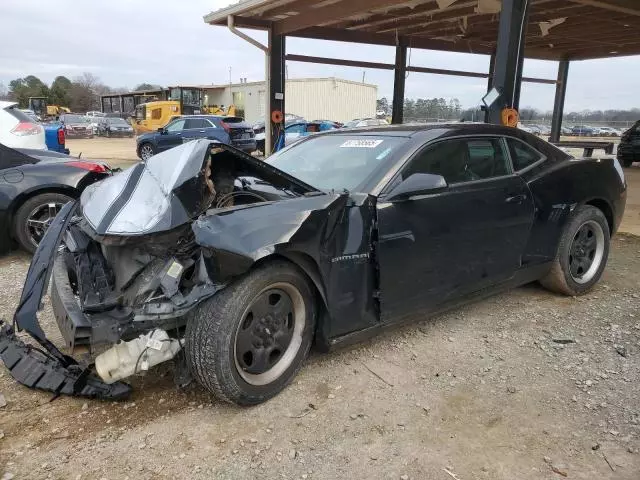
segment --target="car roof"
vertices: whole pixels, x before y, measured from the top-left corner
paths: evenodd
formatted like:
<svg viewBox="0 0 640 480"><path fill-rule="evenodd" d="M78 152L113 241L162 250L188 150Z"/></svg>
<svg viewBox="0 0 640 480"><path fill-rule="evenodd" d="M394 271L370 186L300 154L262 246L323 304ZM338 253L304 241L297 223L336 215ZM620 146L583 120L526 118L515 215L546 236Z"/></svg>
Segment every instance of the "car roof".
<svg viewBox="0 0 640 480"><path fill-rule="evenodd" d="M0 108L2 109L13 106L17 105L17 102L11 101L0 101Z"/></svg>
<svg viewBox="0 0 640 480"><path fill-rule="evenodd" d="M370 133L375 134L382 134L390 136L405 136L410 137L425 132L433 130L443 130L464 132L478 134L500 131L504 133L509 133L509 127L506 127L498 125L472 122L451 122L449 123L424 123L393 125L382 125L363 127L350 128L345 130L339 129L330 131L323 134L355 134L359 133L366 134Z"/></svg>

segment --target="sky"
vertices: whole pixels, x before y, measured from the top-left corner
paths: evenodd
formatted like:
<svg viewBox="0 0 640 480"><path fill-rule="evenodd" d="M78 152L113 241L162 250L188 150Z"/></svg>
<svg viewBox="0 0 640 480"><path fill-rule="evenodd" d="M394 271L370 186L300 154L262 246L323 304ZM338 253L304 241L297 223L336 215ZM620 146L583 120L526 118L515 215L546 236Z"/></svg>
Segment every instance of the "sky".
<svg viewBox="0 0 640 480"><path fill-rule="evenodd" d="M12 79L32 74L49 84L58 75L73 77L89 71L110 87L132 87L143 82L162 85L220 84L245 78L254 81L264 80L264 56L262 51L234 35L225 28L206 25L202 17L209 12L230 5L230 0L111 0L107 1L55 0L1 0L0 57L0 82L7 86ZM576 62L571 63L565 111L640 108L637 84L640 73L640 56ZM464 107L477 106L486 91L486 80L416 73L409 73L406 85L406 98L458 98ZM394 48L390 47L287 38L287 53L387 63L394 63ZM392 98L393 72L381 70L287 62L288 78L324 77L331 76L358 81L364 80L378 86L378 96ZM411 49L409 65L483 72L488 72L488 56ZM524 83L520 107L532 107L545 112L553 108L554 86ZM556 79L558 63L526 59L524 67L524 76ZM266 33L246 30L257 39L266 43Z"/></svg>

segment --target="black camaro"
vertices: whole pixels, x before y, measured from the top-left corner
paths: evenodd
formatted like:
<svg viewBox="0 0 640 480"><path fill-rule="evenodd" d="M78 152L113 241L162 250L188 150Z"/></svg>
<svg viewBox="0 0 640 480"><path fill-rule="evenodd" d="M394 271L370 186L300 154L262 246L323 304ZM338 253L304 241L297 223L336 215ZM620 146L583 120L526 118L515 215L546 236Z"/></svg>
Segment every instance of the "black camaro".
<svg viewBox="0 0 640 480"><path fill-rule="evenodd" d="M28 149L12 149L0 143L0 227L0 254L10 249L14 240L26 251L33 252L48 226L64 204L79 197L85 187L112 174L107 163L88 161L53 151Z"/></svg>
<svg viewBox="0 0 640 480"><path fill-rule="evenodd" d="M26 330L48 351L46 356L22 343L8 324L0 329L0 354L14 377L23 384L57 393L123 399L131 390L121 379L175 357L177 383L186 384L191 376L221 399L245 405L262 402L279 392L294 378L313 342L321 349L362 339L399 322L432 314L495 292L537 280L551 290L568 295L584 294L598 281L607 263L610 238L620 223L627 197L623 171L615 159L576 159L532 135L516 129L482 124L450 124L349 130L313 135L283 150L263 162L225 145L203 140L186 143L86 189L77 205L67 204L52 224L34 257L14 319L17 327ZM95 373L59 351L44 335L35 317L50 274L52 278L52 305L67 347L113 345L95 357Z"/></svg>

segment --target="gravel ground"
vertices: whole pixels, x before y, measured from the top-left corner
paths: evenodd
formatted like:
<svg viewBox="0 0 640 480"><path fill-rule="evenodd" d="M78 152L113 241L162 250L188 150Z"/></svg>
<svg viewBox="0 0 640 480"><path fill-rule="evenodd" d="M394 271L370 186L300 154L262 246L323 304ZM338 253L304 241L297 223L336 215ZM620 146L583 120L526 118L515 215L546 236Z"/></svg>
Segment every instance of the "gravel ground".
<svg viewBox="0 0 640 480"><path fill-rule="evenodd" d="M50 403L48 394L27 389L15 383L4 369L0 370L0 390L7 405L0 400L0 469L5 478L28 479L213 479L332 479L336 478L425 479L631 479L640 477L640 237L618 236L613 241L610 263L603 279L593 292L582 298L560 297L533 284L410 326L399 328L360 345L328 354L313 354L293 384L273 400L254 408L241 408L217 402L196 385L178 392L172 382L172 364L161 365L149 374L133 378L135 394L128 403L111 403L62 397ZM0 315L9 319L16 303L28 263L27 255L15 254L0 259ZM49 332L55 329L47 298L42 320Z"/></svg>

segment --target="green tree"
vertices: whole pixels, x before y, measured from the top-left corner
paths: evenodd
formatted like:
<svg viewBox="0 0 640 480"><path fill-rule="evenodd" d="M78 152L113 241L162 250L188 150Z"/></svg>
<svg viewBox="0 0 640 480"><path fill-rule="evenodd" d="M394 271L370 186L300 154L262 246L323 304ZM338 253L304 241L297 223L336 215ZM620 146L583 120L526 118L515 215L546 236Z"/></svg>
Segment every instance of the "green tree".
<svg viewBox="0 0 640 480"><path fill-rule="evenodd" d="M141 83L134 88L134 92L135 91L158 90L162 88L160 86L148 83Z"/></svg>
<svg viewBox="0 0 640 480"><path fill-rule="evenodd" d="M49 97L49 89L47 85L38 78L30 74L29 76L12 80L9 84L9 93L19 104L20 108L28 108L29 102L29 97Z"/></svg>
<svg viewBox="0 0 640 480"><path fill-rule="evenodd" d="M382 111L386 114L388 115L390 111L390 108L388 100L385 96L382 98L377 100L377 104L376 109L378 111Z"/></svg>
<svg viewBox="0 0 640 480"><path fill-rule="evenodd" d="M69 106L71 102L70 91L71 93L72 83L67 77L63 76L59 76L54 79L51 85L49 99L49 103L54 105L65 106Z"/></svg>

